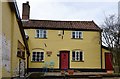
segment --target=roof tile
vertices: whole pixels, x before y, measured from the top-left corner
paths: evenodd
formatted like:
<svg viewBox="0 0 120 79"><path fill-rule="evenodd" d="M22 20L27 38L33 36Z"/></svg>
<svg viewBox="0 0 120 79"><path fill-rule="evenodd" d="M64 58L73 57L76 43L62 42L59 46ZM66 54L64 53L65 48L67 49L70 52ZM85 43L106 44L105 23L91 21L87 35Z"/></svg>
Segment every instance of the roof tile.
<svg viewBox="0 0 120 79"><path fill-rule="evenodd" d="M95 21L60 21L46 20L31 20L27 21L23 21L24 30L25 29L30 28L34 28L49 29L63 29L78 30L92 30L101 31L101 29L93 22Z"/></svg>

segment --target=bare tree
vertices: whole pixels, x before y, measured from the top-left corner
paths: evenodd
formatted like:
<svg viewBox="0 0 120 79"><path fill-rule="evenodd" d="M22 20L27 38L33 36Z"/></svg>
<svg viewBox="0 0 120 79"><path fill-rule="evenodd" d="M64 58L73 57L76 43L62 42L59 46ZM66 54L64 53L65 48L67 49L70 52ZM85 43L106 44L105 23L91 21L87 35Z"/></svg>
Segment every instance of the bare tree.
<svg viewBox="0 0 120 79"><path fill-rule="evenodd" d="M119 18L114 15L109 15L111 16L107 17L106 18L103 25L102 24L103 28L102 26L103 29L102 36L103 41L101 42L106 46L107 46L112 54L113 58L112 56L113 66L115 72L118 73L120 72L120 23Z"/></svg>

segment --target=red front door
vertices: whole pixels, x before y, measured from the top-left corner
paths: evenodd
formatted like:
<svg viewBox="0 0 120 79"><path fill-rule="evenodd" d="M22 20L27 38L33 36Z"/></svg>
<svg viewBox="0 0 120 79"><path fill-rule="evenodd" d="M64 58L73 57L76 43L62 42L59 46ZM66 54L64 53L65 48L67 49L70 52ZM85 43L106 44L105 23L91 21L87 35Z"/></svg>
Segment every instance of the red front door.
<svg viewBox="0 0 120 79"><path fill-rule="evenodd" d="M69 67L69 51L61 51L60 54L60 69L68 69Z"/></svg>
<svg viewBox="0 0 120 79"><path fill-rule="evenodd" d="M112 54L110 53L105 53L105 66L106 70L113 70L112 61Z"/></svg>

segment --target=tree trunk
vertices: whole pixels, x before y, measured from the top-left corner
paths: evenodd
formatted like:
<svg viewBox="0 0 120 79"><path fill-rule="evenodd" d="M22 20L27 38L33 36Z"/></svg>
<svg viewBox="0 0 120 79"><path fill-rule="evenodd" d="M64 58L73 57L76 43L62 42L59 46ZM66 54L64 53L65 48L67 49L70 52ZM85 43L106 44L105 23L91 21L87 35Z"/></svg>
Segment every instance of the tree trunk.
<svg viewBox="0 0 120 79"><path fill-rule="evenodd" d="M114 49L113 53L112 51L113 55L113 64L114 72L116 73L120 73L120 54L119 49ZM116 51L117 50L119 51Z"/></svg>

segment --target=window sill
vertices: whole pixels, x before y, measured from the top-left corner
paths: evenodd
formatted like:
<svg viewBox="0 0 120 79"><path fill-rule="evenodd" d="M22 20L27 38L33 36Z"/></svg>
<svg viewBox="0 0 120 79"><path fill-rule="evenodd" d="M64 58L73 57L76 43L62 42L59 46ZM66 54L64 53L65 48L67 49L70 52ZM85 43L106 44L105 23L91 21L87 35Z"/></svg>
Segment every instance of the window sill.
<svg viewBox="0 0 120 79"><path fill-rule="evenodd" d="M70 38L72 39L79 40L83 40L83 38Z"/></svg>
<svg viewBox="0 0 120 79"><path fill-rule="evenodd" d="M16 56L20 58L24 60L25 60L25 57L18 55Z"/></svg>
<svg viewBox="0 0 120 79"><path fill-rule="evenodd" d="M48 38L43 38L35 37L35 39L46 39Z"/></svg>
<svg viewBox="0 0 120 79"><path fill-rule="evenodd" d="M72 60L72 62L85 62L83 61L78 61Z"/></svg>
<svg viewBox="0 0 120 79"><path fill-rule="evenodd" d="M37 63L39 62L44 63L44 61L43 61L32 61L30 62Z"/></svg>

